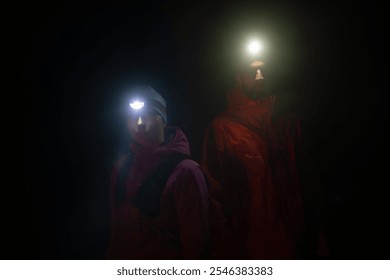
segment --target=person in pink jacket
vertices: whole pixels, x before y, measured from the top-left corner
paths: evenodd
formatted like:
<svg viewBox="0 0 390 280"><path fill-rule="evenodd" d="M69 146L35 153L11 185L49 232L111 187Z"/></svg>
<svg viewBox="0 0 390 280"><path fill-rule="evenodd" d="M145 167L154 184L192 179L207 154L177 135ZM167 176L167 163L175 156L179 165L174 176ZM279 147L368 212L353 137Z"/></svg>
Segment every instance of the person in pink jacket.
<svg viewBox="0 0 390 280"><path fill-rule="evenodd" d="M148 85L140 85L132 89L129 94L129 101L127 125L132 141L129 146L129 154L125 155L116 162L111 173L110 184L111 226L106 259L207 259L208 255L210 239L209 226L209 203L208 190L205 177L198 163L191 159L190 147L186 136L180 128L167 125L166 101L158 92Z"/></svg>

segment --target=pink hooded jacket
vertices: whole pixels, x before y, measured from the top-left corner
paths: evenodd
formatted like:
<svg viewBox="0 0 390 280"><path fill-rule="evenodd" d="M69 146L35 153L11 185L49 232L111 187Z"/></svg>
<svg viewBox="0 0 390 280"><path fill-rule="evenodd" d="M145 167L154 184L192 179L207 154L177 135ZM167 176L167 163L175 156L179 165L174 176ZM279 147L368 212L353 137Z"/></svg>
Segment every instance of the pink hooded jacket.
<svg viewBox="0 0 390 280"><path fill-rule="evenodd" d="M166 141L158 147L153 149L143 147L135 143L131 144L130 149L133 155L133 160L125 182L126 188L125 203L115 205L115 195L119 171L125 160L125 156L118 160L112 171L110 182L111 224L110 237L107 254L107 259L202 259L207 258L209 243L209 226L208 221L209 217L208 208L209 204L207 184L199 164L191 159L185 159L176 166L167 181L163 190L160 202L160 210L157 217L150 218L142 213L131 201L135 196L141 185L159 163L170 154L179 152L190 156L190 148L186 136L179 128L166 127Z"/></svg>

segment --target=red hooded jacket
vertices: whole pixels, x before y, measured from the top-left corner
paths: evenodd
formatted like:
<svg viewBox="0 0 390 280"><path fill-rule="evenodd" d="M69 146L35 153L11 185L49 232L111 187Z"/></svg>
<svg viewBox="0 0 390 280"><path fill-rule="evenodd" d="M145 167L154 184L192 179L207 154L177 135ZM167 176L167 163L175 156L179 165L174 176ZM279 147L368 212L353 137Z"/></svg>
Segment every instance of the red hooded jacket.
<svg viewBox="0 0 390 280"><path fill-rule="evenodd" d="M158 147L153 149L143 147L135 143L131 144L130 148L134 157L125 182L126 190L126 201L118 206L115 205L115 195L119 171L125 160L123 156L115 165L112 172L110 183L111 220L111 229L107 255L107 259L202 259L207 258L209 243L208 204L208 191L204 175L199 165L191 159L185 159L176 166L167 181L163 190L160 203L160 210L158 216L151 218L143 214L131 201L135 196L139 188L155 167L165 158L171 154L177 152L190 155L190 148L186 137L180 128L166 128L166 141Z"/></svg>
<svg viewBox="0 0 390 280"><path fill-rule="evenodd" d="M227 220L230 238L224 242L229 249L225 256L219 256L224 259L295 259L295 247L300 234L303 230L303 208L300 188L295 161L295 153L300 131L298 123L293 121L287 122L282 119L276 120L271 119L275 98L271 96L255 101L249 98L238 88L234 88L228 95L228 104L226 110L214 119L206 131L201 160L201 164L207 175L211 194L214 198L222 203ZM254 129L249 128L234 119L242 120Z"/></svg>

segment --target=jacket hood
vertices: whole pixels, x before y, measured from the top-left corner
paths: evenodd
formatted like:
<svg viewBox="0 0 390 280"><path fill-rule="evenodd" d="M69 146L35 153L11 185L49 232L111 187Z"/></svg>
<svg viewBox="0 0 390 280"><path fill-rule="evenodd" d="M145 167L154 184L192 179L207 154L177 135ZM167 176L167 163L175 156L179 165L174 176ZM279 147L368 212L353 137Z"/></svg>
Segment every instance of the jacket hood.
<svg viewBox="0 0 390 280"><path fill-rule="evenodd" d="M170 126L165 128L165 140L162 146L161 146L155 151L162 154L169 153L181 153L190 156L191 154L190 150L190 146L187 138L183 131L180 128L176 127L172 127Z"/></svg>

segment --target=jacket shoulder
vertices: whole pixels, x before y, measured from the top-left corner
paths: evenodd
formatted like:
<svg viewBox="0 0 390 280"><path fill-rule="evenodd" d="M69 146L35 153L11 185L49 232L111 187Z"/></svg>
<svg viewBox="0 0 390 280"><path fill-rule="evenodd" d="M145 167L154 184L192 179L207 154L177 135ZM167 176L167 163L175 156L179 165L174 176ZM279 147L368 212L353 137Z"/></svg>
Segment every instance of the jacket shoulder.
<svg viewBox="0 0 390 280"><path fill-rule="evenodd" d="M233 120L224 114L222 113L214 118L211 122L210 126L214 128L214 129L218 128L222 128L228 126L235 123L234 120Z"/></svg>
<svg viewBox="0 0 390 280"><path fill-rule="evenodd" d="M194 160L192 159L185 159L180 162L177 165L174 169L171 175L173 175L172 178L185 178L189 179L192 178L196 178L197 180L205 178L204 177L204 173L202 168L200 164Z"/></svg>
<svg viewBox="0 0 390 280"><path fill-rule="evenodd" d="M175 169L176 169L179 171L185 171L189 172L194 171L198 171L199 168L200 170L200 164L198 163L194 160L189 158L190 159L185 159L178 163L178 164Z"/></svg>

